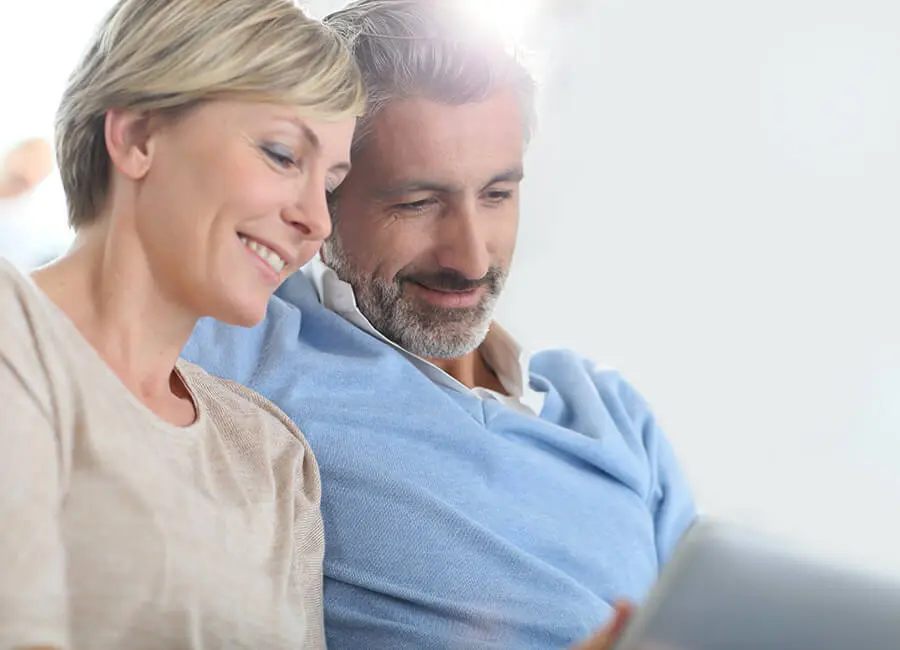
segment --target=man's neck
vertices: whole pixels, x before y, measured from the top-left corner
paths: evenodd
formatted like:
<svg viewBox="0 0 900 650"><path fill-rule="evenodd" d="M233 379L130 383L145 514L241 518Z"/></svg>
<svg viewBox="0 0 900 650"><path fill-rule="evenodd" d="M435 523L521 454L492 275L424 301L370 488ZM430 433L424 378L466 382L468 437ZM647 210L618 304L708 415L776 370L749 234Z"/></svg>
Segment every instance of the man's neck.
<svg viewBox="0 0 900 650"><path fill-rule="evenodd" d="M426 360L442 370L470 389L478 387L486 388L502 394L508 393L496 375L484 360L481 351L477 349L462 357L450 358L427 358Z"/></svg>

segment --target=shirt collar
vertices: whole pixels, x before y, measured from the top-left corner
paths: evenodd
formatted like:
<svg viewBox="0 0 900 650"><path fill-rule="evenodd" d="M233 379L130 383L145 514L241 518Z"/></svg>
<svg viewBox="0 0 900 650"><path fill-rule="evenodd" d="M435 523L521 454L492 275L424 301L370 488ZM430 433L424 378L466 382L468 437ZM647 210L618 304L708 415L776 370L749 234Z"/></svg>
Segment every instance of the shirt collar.
<svg viewBox="0 0 900 650"><path fill-rule="evenodd" d="M537 415L542 411L545 394L531 389L529 372L530 356L505 329L493 322L487 336L479 349L486 364L491 368L508 394L504 396L484 388L478 388L473 391L433 364L406 350L380 333L358 308L352 286L338 277L336 273L317 256L302 271L311 281L323 306L341 316L362 330L390 345L402 353L428 377L436 383L460 392L471 392L481 397L489 397L507 403L515 408Z"/></svg>

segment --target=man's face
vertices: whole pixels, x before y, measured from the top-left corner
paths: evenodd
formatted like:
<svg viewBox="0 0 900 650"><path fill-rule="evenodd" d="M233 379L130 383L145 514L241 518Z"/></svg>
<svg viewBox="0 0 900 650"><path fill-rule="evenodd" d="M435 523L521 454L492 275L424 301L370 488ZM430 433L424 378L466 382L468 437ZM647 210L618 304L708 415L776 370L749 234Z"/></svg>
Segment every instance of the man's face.
<svg viewBox="0 0 900 650"><path fill-rule="evenodd" d="M451 106L420 98L396 101L385 107L372 121L372 132L354 158L352 170L336 195L334 234L324 250L325 261L353 287L360 310L380 332L416 355L437 358L459 357L470 352L482 342L488 330L495 305L503 287L515 247L524 146L523 119L518 99L513 91L500 91L482 102Z"/></svg>

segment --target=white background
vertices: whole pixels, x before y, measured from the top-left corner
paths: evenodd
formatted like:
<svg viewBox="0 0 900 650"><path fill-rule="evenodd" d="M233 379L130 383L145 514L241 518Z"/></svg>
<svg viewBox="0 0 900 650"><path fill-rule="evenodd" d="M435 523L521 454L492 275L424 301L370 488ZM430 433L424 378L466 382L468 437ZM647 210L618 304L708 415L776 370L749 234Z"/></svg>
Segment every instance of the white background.
<svg viewBox="0 0 900 650"><path fill-rule="evenodd" d="M555 36L551 73L544 80L541 129L529 153L519 254L500 317L531 349L562 344L622 370L651 401L676 447L704 509L788 537L795 543L900 576L900 259L897 254L900 203L900 4L886 0L681 0L585 0ZM0 149L25 136L52 134L52 116L62 84L108 0L56 1L0 8ZM55 177L15 209L27 210L48 238L65 231L61 197ZM316 13L339 2L312 2Z"/></svg>

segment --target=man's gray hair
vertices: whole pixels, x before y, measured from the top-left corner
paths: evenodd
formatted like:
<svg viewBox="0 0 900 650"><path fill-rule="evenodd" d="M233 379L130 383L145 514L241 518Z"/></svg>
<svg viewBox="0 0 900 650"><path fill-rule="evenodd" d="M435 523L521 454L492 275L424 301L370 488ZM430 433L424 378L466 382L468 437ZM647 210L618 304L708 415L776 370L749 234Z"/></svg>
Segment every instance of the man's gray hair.
<svg viewBox="0 0 900 650"><path fill-rule="evenodd" d="M363 73L368 95L367 109L356 130L353 143L355 151L370 133L372 118L391 101L413 97L422 97L450 105L457 105L485 100L499 88L514 88L520 99L524 119L525 141L529 140L535 127L535 82L530 73L514 54L508 51L500 36L477 28L477 22L460 10L459 0L359 0L325 17L324 22L344 38Z"/></svg>

